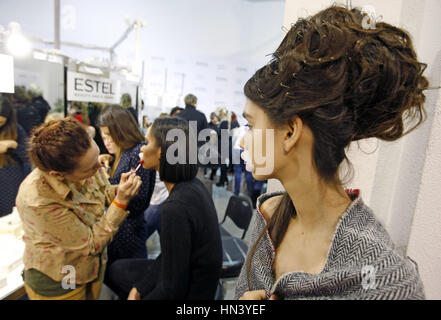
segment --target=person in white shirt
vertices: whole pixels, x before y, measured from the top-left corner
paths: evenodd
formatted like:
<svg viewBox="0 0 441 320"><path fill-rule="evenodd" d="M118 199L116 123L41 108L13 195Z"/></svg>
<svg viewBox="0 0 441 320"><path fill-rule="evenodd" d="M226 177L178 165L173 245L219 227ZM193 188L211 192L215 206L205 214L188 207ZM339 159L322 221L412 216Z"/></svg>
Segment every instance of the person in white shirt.
<svg viewBox="0 0 441 320"><path fill-rule="evenodd" d="M258 196L260 196L264 182L255 180L252 175L251 169L246 167L245 163L241 156L244 150L240 146L240 142L242 138L246 133L248 128L244 126L240 126L232 128L230 133L232 140L232 161L234 168L234 194L239 196L240 190L242 177L242 173L244 173L247 186L247 192L250 198L254 208L255 208Z"/></svg>

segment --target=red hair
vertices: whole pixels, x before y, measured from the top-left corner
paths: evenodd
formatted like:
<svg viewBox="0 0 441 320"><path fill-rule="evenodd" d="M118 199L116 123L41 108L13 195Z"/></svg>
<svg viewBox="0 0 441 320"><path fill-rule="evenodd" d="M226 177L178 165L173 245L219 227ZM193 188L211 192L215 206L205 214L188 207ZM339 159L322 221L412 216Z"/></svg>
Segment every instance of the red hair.
<svg viewBox="0 0 441 320"><path fill-rule="evenodd" d="M43 124L32 131L30 141L29 152L30 158L35 166L44 171L55 171L69 173L75 170L78 164L78 159L84 155L91 146L91 141L89 136L85 129L76 119L69 118L58 120L54 120Z"/></svg>

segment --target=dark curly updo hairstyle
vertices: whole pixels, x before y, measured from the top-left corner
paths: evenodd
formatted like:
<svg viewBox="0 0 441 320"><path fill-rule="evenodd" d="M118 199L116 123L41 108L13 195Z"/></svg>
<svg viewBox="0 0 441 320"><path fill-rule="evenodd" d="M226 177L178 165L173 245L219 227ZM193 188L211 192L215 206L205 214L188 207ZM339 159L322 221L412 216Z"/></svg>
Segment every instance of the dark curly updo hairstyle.
<svg viewBox="0 0 441 320"><path fill-rule="evenodd" d="M345 148L352 141L373 137L388 141L394 141L416 128L425 118L426 114L423 106L425 99L424 91L428 86L428 80L422 75L427 65L418 61L410 36L407 32L384 22L376 23L375 29L363 29L363 19L368 16L357 9L350 10L339 6L332 6L306 19L299 19L288 32L268 64L258 70L247 82L244 89L246 97L261 107L277 126L285 124L296 115L311 129L314 137L314 165L322 178L329 182L339 182L338 173L339 165L346 159ZM283 238L290 218L295 215L295 207L286 192L279 206L269 222L269 232L277 248Z"/></svg>

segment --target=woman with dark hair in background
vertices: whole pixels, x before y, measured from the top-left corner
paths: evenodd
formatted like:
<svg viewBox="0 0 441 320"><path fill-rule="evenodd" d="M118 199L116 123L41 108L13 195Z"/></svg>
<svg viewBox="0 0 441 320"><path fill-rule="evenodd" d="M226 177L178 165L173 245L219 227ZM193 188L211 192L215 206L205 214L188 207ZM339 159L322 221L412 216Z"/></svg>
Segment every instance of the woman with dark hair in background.
<svg viewBox="0 0 441 320"><path fill-rule="evenodd" d="M106 152L106 148L103 141L102 137L99 133L99 128L97 124L99 115L104 108L106 106L102 103L98 103L90 102L87 106L87 111L90 122L90 126L94 128L95 130L95 134L93 138L94 140L97 144L100 150L100 154L105 154Z"/></svg>
<svg viewBox="0 0 441 320"><path fill-rule="evenodd" d="M26 90L25 86L14 86L14 94L9 96L10 100L14 107L16 112L17 122L25 131L27 136L30 136L32 129L42 123L45 119L41 119L39 111L31 104L31 98Z"/></svg>
<svg viewBox="0 0 441 320"><path fill-rule="evenodd" d="M20 185L23 180L31 170L30 164L26 152L26 142L27 136L25 130L17 123L16 112L10 102L4 96L0 96L0 184L2 187L2 192L0 192L0 217L11 213L15 204L15 199Z"/></svg>
<svg viewBox="0 0 441 320"><path fill-rule="evenodd" d="M142 147L144 167L158 171L169 192L169 197L163 202L160 221L161 227L161 254L155 261L138 259L122 260L114 263L110 270L111 288L123 299L127 297L132 300L146 299L150 300L167 299L177 300L182 299L214 299L222 264L222 249L217 216L213 201L202 182L196 178L198 164L188 164L189 156L189 139L196 139L189 136L188 122L176 117L157 118L149 129L146 138L148 144ZM170 157L176 157L175 153L169 152L171 146L178 145L178 158L182 156L179 152L184 152L185 158L185 163L170 164ZM173 129L177 129L181 135L177 141L166 141L167 133Z"/></svg>
<svg viewBox="0 0 441 320"><path fill-rule="evenodd" d="M376 29L363 29L362 24L365 15L357 9L350 10L337 6L332 6L307 19L300 19L291 28L274 54L270 63L258 70L246 84L244 89L247 100L243 111L250 129L241 142L254 177L259 180L274 178L280 180L286 191L259 196L257 218L248 255L236 286L236 298L251 299L425 299L424 291L416 263L401 254L382 225L357 192L346 191L339 177L339 166L346 159L345 148L353 141L373 137L387 141L394 141L413 130L424 120L424 91L428 86L428 82L422 74L426 66L418 61L409 34L387 23L376 23ZM248 154L250 146L258 138L262 143L263 154L274 157L273 168L265 172L265 166L254 161L254 154ZM274 135L273 141L261 138L260 131L264 134L270 130ZM404 119L413 120L412 127L405 127Z"/></svg>
<svg viewBox="0 0 441 320"><path fill-rule="evenodd" d="M139 155L141 148L144 144L144 138L141 133L139 127L130 111L118 105L110 105L105 108L99 116L97 124L100 129L101 135L108 152L114 156L106 155L100 155L99 160L104 166L110 170L109 177L110 184L117 184L120 179L121 174L137 167L140 161ZM149 205L155 182L155 176L156 174L154 170L147 170L141 167L136 173L142 179L142 185L140 191L130 202L127 208L130 212L129 217L123 222L108 248L108 256L109 260L108 265L119 259L130 258L147 258L147 250L146 246L147 234L146 225L144 219L144 212Z"/></svg>
<svg viewBox="0 0 441 320"><path fill-rule="evenodd" d="M184 110L184 109L178 106L174 107L173 107L170 112L170 116L175 116L180 113L180 112Z"/></svg>

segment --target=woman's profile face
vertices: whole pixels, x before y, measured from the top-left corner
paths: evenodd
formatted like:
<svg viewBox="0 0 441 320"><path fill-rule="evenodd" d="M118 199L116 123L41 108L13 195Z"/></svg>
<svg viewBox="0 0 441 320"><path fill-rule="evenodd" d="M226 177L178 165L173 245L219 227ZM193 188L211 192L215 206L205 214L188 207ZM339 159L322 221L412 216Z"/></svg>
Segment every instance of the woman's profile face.
<svg viewBox="0 0 441 320"><path fill-rule="evenodd" d="M285 160L282 144L283 140L282 131L277 129L271 120L264 111L264 110L248 98L244 108L243 115L247 122L248 129L240 141L240 147L244 150L246 166L246 170L251 172L256 180L266 180L272 178L277 170Z"/></svg>
<svg viewBox="0 0 441 320"><path fill-rule="evenodd" d="M97 171L101 166L98 160L99 150L98 146L92 138L91 141L91 145L84 155L78 159L78 164L76 168L73 172L64 175L65 179L70 182L79 182L85 179L92 177Z"/></svg>
<svg viewBox="0 0 441 320"><path fill-rule="evenodd" d="M110 134L109 128L107 127L100 127L100 130L103 141L105 146L109 153L114 155L118 153L120 150L120 149L116 143L113 140Z"/></svg>
<svg viewBox="0 0 441 320"><path fill-rule="evenodd" d="M146 139L146 145L141 146L141 151L143 154L143 169L154 169L159 171L161 149L158 145L157 142L152 133L152 126L150 126L147 131L145 139Z"/></svg>
<svg viewBox="0 0 441 320"><path fill-rule="evenodd" d="M0 128L4 126L6 123L8 119L5 117L4 116L0 116Z"/></svg>

